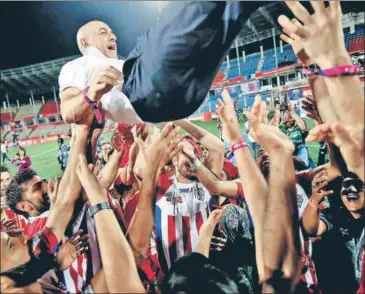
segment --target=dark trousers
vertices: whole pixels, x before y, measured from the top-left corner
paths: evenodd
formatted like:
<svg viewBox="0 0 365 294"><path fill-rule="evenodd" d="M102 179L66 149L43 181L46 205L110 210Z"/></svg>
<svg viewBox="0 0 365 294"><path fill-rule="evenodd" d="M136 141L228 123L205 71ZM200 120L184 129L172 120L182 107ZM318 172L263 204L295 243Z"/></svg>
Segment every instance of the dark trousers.
<svg viewBox="0 0 365 294"><path fill-rule="evenodd" d="M251 13L264 4L264 2L256 1L219 2L207 1L200 2L174 2L166 5L161 17L154 26L138 39L136 46L127 59L123 67L124 81L123 92L129 97L135 110L144 121L153 122L171 121L187 117L197 110L204 100L211 86L213 80L234 39L241 30Z"/></svg>
<svg viewBox="0 0 365 294"><path fill-rule="evenodd" d="M12 160L8 157L7 153L2 153L2 162L6 162L5 161L6 158L9 162L10 161Z"/></svg>

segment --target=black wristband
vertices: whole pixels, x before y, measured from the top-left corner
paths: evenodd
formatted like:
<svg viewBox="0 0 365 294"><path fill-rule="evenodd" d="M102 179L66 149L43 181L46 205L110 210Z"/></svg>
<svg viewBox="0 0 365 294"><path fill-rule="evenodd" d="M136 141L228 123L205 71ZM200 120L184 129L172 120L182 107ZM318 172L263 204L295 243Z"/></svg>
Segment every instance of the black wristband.
<svg viewBox="0 0 365 294"><path fill-rule="evenodd" d="M90 206L88 210L90 217L94 217L95 214L100 211L106 209L111 209L109 202L104 202L91 206Z"/></svg>

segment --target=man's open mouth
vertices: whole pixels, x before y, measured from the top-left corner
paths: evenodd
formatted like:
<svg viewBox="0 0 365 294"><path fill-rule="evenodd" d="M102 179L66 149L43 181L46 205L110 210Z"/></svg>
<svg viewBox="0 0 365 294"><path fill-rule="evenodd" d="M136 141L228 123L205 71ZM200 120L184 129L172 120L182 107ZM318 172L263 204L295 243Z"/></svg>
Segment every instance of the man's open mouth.
<svg viewBox="0 0 365 294"><path fill-rule="evenodd" d="M111 45L107 47L109 49L107 50L111 50L115 51L116 49L116 45Z"/></svg>
<svg viewBox="0 0 365 294"><path fill-rule="evenodd" d="M360 198L359 194L357 193L348 193L346 196L348 201L351 202L355 202L359 200Z"/></svg>

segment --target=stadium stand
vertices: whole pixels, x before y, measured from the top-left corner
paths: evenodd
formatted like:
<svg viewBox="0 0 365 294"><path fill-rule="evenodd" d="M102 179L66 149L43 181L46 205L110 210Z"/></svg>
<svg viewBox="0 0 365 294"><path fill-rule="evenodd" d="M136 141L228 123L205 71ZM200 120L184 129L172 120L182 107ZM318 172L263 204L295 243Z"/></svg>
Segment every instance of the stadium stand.
<svg viewBox="0 0 365 294"><path fill-rule="evenodd" d="M11 121L13 116L15 116L12 113L8 112L1 112L0 115L0 120L6 123L10 122Z"/></svg>
<svg viewBox="0 0 365 294"><path fill-rule="evenodd" d="M70 131L71 131L71 125L69 124L62 124L60 125L56 125L53 130L48 134L51 135L57 135L67 133Z"/></svg>
<svg viewBox="0 0 365 294"><path fill-rule="evenodd" d="M55 127L54 125L47 124L47 125L34 129L32 133L30 134L29 138L33 138L44 137L49 136L52 131Z"/></svg>
<svg viewBox="0 0 365 294"><path fill-rule="evenodd" d="M33 131L33 129L24 129L21 133L20 131L18 138L19 140L26 139L30 136Z"/></svg>
<svg viewBox="0 0 365 294"><path fill-rule="evenodd" d="M15 116L15 119L21 119L32 118L38 114L43 105L44 104L38 103L33 104L35 105L22 105L17 112Z"/></svg>
<svg viewBox="0 0 365 294"><path fill-rule="evenodd" d="M349 52L364 51L365 40L364 33L364 28L358 27L355 32L356 33L352 34L348 33L346 36L346 40L347 40L346 44L348 44L348 50Z"/></svg>
<svg viewBox="0 0 365 294"><path fill-rule="evenodd" d="M52 116L57 115L59 114L60 104L58 101L56 105L56 102L52 100L49 101L48 100L42 108L39 114L44 117Z"/></svg>

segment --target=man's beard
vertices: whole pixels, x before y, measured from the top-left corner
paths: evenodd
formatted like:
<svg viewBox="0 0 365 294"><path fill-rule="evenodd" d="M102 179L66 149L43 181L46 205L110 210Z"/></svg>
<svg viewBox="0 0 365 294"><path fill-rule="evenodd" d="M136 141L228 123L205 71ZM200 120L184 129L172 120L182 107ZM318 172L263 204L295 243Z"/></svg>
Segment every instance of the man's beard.
<svg viewBox="0 0 365 294"><path fill-rule="evenodd" d="M41 214L49 210L50 208L50 203L49 198L47 193L44 193L42 197L43 200L41 204L42 205L36 206L36 208L39 214Z"/></svg>
<svg viewBox="0 0 365 294"><path fill-rule="evenodd" d="M49 254L39 259L34 256L33 251L33 240L28 240L27 244L28 248L28 252L30 256L30 260L26 263L1 273L1 275L9 278L14 281L17 287L24 287L29 285L35 282L56 265L55 259L53 255Z"/></svg>

